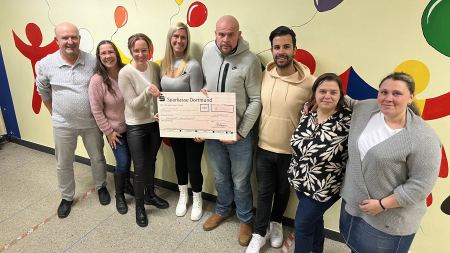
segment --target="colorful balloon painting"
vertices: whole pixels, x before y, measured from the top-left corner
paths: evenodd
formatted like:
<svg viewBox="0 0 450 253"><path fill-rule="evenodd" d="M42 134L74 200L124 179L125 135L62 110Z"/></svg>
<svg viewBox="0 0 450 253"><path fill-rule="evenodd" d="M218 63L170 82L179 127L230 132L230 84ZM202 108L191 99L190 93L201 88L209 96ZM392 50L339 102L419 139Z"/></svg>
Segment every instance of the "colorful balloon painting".
<svg viewBox="0 0 450 253"><path fill-rule="evenodd" d="M434 48L439 52L447 56L450 56L450 48L449 31L448 26L450 23L450 0L433 0L428 3L423 13L421 21L422 29L423 34L428 44Z"/></svg>
<svg viewBox="0 0 450 253"><path fill-rule="evenodd" d="M187 16L187 24L191 27L198 27L202 25L206 21L208 13L206 6L202 3L197 1L191 4L188 9Z"/></svg>
<svg viewBox="0 0 450 253"><path fill-rule="evenodd" d="M295 53L295 59L300 62L307 66L310 70L310 74L314 74L316 67L316 62L312 54L307 51L303 49L297 49Z"/></svg>
<svg viewBox="0 0 450 253"><path fill-rule="evenodd" d="M122 6L117 6L119 7L116 7L114 14L115 23L117 28L120 28L124 26L127 22L128 18L128 14L126 8Z"/></svg>
<svg viewBox="0 0 450 253"><path fill-rule="evenodd" d="M314 0L314 3L316 8L319 12L323 12L328 11L335 8L337 6L344 1L342 0Z"/></svg>
<svg viewBox="0 0 450 253"><path fill-rule="evenodd" d="M446 214L449 215L450 215L450 196L448 196L443 202L441 205L441 211Z"/></svg>

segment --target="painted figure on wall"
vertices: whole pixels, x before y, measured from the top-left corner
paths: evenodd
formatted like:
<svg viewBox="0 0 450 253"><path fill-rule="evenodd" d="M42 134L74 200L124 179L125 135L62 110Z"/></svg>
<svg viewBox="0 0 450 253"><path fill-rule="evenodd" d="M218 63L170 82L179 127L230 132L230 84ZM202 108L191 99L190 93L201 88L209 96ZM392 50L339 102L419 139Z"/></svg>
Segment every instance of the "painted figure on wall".
<svg viewBox="0 0 450 253"><path fill-rule="evenodd" d="M48 44L44 46L41 46L43 39L42 33L38 25L34 23L28 23L25 29L26 36L30 44L25 43L13 30L13 35L16 48L26 57L31 61L33 72L33 79L35 80L36 76L35 69L35 65L37 61L38 61L47 55L54 52L58 50L58 46L55 39L54 39ZM41 105L41 98L37 92L36 83L33 83L33 87L32 108L37 115L40 111Z"/></svg>

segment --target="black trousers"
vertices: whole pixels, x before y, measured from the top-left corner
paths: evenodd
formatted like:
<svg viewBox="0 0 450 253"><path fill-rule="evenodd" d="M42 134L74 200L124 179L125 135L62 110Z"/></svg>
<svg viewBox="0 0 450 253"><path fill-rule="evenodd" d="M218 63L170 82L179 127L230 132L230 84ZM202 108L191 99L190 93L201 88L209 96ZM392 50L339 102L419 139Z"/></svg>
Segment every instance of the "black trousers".
<svg viewBox="0 0 450 253"><path fill-rule="evenodd" d="M289 200L290 192L290 186L288 181L287 172L291 159L291 154L281 154L268 151L258 147L256 153L256 174L258 187L257 206L254 232L262 236L266 236L266 231L270 221L281 222Z"/></svg>
<svg viewBox="0 0 450 253"><path fill-rule="evenodd" d="M146 185L154 186L155 165L157 153L161 144L161 139L159 133L159 126L157 122L138 125L127 125L127 140L129 147L131 157L133 162L135 175L134 186L136 205L144 205L144 190Z"/></svg>
<svg viewBox="0 0 450 253"><path fill-rule="evenodd" d="M170 138L170 142L174 153L175 161L175 165L178 182L178 185L186 185L189 179L193 192L201 192L203 183L203 176L201 170L201 162L204 146L204 142L200 143L195 142L193 139L187 138Z"/></svg>

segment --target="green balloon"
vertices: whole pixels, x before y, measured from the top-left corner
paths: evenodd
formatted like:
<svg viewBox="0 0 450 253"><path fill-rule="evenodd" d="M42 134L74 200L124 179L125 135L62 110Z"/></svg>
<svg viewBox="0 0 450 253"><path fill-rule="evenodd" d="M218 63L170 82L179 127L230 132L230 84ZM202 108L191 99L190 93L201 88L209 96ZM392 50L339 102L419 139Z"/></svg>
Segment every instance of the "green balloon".
<svg viewBox="0 0 450 253"><path fill-rule="evenodd" d="M423 35L430 46L431 46L439 52L445 55L450 57L450 0L431 0L426 7L423 13L421 21Z"/></svg>

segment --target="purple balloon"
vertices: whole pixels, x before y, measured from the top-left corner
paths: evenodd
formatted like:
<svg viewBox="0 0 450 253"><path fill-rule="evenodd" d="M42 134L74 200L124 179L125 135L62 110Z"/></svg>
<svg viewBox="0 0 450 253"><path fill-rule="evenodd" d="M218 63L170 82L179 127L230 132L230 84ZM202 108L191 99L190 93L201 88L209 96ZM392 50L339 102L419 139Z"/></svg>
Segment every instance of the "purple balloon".
<svg viewBox="0 0 450 253"><path fill-rule="evenodd" d="M320 12L324 12L332 9L339 5L344 0L314 0L314 2L316 9Z"/></svg>

